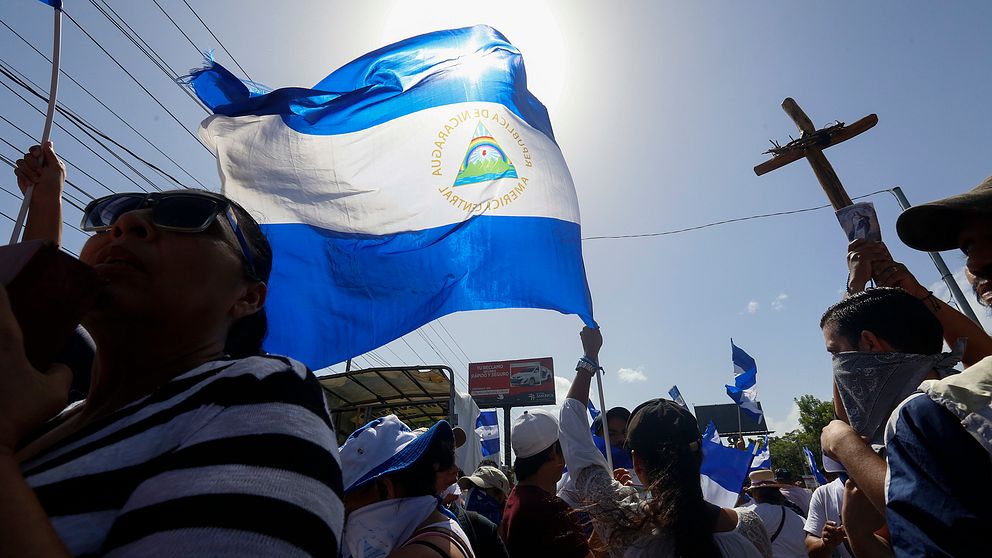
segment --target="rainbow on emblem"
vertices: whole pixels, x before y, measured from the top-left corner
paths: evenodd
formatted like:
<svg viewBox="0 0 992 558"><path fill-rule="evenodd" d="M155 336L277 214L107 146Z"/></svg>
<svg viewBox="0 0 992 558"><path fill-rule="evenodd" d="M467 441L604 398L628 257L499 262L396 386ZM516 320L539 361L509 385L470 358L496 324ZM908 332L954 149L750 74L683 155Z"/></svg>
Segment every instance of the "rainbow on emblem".
<svg viewBox="0 0 992 558"><path fill-rule="evenodd" d="M518 176L512 163L485 126L479 121L473 138L468 147L455 180L453 186L459 186L505 178L517 178Z"/></svg>

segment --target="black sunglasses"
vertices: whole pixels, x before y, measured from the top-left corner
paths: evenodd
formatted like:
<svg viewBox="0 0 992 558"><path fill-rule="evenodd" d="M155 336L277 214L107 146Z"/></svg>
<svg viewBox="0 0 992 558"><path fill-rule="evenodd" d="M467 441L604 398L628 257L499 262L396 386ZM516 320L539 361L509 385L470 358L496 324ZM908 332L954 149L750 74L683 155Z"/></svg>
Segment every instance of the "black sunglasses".
<svg viewBox="0 0 992 558"><path fill-rule="evenodd" d="M255 270L253 256L246 238L241 230L230 202L224 198L207 193L176 191L177 192L133 193L124 193L114 194L91 201L84 210L80 228L88 232L100 232L110 230L121 215L131 211L147 208L151 208L152 221L157 228L170 231L194 233L203 232L221 215L225 216L237 239L250 277L260 281Z"/></svg>

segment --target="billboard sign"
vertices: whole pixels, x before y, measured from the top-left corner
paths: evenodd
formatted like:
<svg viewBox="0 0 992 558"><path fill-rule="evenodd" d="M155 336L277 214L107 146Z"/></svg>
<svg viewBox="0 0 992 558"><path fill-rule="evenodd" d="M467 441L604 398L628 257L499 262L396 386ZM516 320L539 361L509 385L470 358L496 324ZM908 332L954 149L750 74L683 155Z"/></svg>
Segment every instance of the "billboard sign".
<svg viewBox="0 0 992 558"><path fill-rule="evenodd" d="M528 406L555 404L555 387L552 357L477 363L469 363L469 393L480 408Z"/></svg>

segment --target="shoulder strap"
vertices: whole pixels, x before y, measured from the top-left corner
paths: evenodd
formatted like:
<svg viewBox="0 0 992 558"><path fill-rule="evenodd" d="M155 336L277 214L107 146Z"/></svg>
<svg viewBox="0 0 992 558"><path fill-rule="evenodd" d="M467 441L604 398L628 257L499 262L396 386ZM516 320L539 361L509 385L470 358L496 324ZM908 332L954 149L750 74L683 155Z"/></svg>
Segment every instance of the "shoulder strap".
<svg viewBox="0 0 992 558"><path fill-rule="evenodd" d="M425 546L433 550L439 554L443 558L449 558L451 557L440 548L432 543L422 540L417 540L408 543L403 546L414 545L420 545Z"/></svg>
<svg viewBox="0 0 992 558"><path fill-rule="evenodd" d="M419 544L425 542L420 539L429 536L435 536L443 538L454 544L466 558L473 558L474 556L470 548L467 548L465 542L453 532L447 529L436 527L428 527L417 530L412 536L403 546L411 544ZM447 554L438 549L445 558L450 558Z"/></svg>
<svg viewBox="0 0 992 558"><path fill-rule="evenodd" d="M774 542L781 532L784 526L784 522L786 517L786 511L785 506L781 507L782 513L779 525L774 534L770 538L770 542Z"/></svg>

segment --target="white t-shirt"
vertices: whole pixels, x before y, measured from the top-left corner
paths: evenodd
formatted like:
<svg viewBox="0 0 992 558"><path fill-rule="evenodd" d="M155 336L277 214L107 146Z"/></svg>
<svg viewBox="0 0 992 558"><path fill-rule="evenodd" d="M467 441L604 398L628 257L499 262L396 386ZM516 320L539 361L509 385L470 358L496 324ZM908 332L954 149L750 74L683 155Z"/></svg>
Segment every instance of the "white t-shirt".
<svg viewBox="0 0 992 558"><path fill-rule="evenodd" d="M751 509L760 516L770 539L779 529L779 525L783 524L781 530L772 542L772 553L775 558L808 558L805 542L804 520L790 508L768 503L756 503Z"/></svg>
<svg viewBox="0 0 992 558"><path fill-rule="evenodd" d="M833 521L838 525L842 524L841 513L844 491L844 485L839 478L827 484L822 485L813 492L810 504L809 513L803 529L808 533L820 538L824 526L827 521ZM837 549L843 558L853 558L844 545L840 545Z"/></svg>

